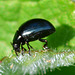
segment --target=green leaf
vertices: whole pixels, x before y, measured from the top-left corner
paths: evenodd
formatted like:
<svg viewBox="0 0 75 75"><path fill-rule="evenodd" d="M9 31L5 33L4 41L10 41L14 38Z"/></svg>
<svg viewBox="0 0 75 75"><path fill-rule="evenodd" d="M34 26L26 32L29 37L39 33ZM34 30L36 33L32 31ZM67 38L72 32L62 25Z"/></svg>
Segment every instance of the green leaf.
<svg viewBox="0 0 75 75"><path fill-rule="evenodd" d="M16 57L12 56L11 55L8 59L8 57L3 60L0 66L0 74L2 75L6 75L4 74L8 75L11 74L11 75L15 74L13 75L19 75L17 74L22 75L27 75L25 74L29 75L33 75L37 74L35 75L42 74L46 74L47 71L50 67L50 71L48 72L52 71L51 72L56 68L58 69L58 67L67 66L73 65L75 62L75 52L73 51L68 50L70 51L60 52L57 53L50 50L43 50L45 51L35 52L33 50L31 57L29 54L25 53L24 56L20 55ZM61 70L60 67L59 70Z"/></svg>
<svg viewBox="0 0 75 75"><path fill-rule="evenodd" d="M21 72L20 74L24 74L23 65L24 67L26 66L26 68L24 68L25 69L27 68L30 74L29 67L31 66L27 66L28 65L33 65L35 67L33 64L35 63L43 60L43 58L50 60L57 56L58 60L56 59L55 60L56 63L52 64L53 68L51 68L50 61L49 65L47 62L44 66L44 60L42 63L40 68L37 63L36 73L37 72L42 73L43 70L45 74L48 70L46 71L46 68L55 69L55 68L60 67L62 66L60 64L59 64L60 60L61 55L65 55L63 57L63 61L66 62L63 66L68 62L70 63L69 66L72 62L72 66L75 62L75 30L75 5L74 1L70 0L12 0L14 1L8 0L0 0L0 59L4 58L3 57L7 56L9 58L5 58L8 59L3 61L3 63L1 59L0 61L1 62L2 62L1 65L2 66L5 68L5 67L9 67L10 70L9 71L5 70L3 70L4 73L8 72L8 74L12 73L13 72L12 69L10 69L10 65L11 67L13 63L13 68L17 69L15 74L19 74ZM25 54L24 58L22 55L21 58L26 61L24 61L23 64L16 63L16 61L13 62L14 59L19 60L17 59L21 57L20 56L18 57L14 56L10 57L12 54L11 49L12 51L12 47L10 43L11 42L12 42L14 35L16 31L22 23L23 23L30 19L34 19L32 18L41 18L45 19L49 21L53 24L56 29L56 32L54 34L50 35L47 37L44 38L48 40L48 47L53 51L43 53L38 50L42 50L43 43L39 42L38 40L30 43L33 47L35 49L34 51L39 51L36 56L35 58L37 59L34 59L33 55L35 55L36 53L31 50L32 53L32 55L31 57L26 54ZM65 58L68 57L70 54L70 57L72 53L73 54L71 58ZM31 67L31 73L35 73L36 72L32 71L33 68ZM61 66L58 66L57 66L57 64L58 64ZM70 50L69 54L68 51L68 50ZM66 53L61 53L61 52L65 52ZM48 55L48 57L45 56ZM73 61L71 60L72 58L73 60ZM8 62L7 63L7 64L4 63ZM38 67L39 69L39 70L37 69ZM25 47L27 48L26 45ZM21 67L20 69L18 68ZM22 66L20 65L22 64ZM0 70L2 70L1 68ZM19 69L20 71L18 71ZM20 61L21 63L21 60Z"/></svg>

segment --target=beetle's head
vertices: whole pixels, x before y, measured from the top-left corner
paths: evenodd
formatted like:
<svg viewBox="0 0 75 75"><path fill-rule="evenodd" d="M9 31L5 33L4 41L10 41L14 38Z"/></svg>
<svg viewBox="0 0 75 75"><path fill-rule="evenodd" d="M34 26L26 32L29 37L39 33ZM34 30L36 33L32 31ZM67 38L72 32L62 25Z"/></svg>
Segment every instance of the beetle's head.
<svg viewBox="0 0 75 75"><path fill-rule="evenodd" d="M16 44L11 43L11 44L13 47L13 48L16 52L20 52L20 46L19 45L15 43Z"/></svg>

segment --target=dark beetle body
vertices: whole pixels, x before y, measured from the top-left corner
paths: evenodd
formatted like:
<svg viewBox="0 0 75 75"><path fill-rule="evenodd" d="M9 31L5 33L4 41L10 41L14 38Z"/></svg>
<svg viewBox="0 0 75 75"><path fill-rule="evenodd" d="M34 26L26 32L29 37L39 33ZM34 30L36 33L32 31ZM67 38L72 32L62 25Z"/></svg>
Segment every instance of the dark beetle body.
<svg viewBox="0 0 75 75"><path fill-rule="evenodd" d="M53 33L54 31L55 33L55 29L51 23L46 20L42 19L33 19L31 20L30 20L20 26L15 35L13 41L13 47L15 50L15 52L18 52L20 51L20 45L24 45L26 43L29 49L30 49L31 46L29 44L30 41L34 41L38 39L39 40L43 42L47 42L46 41L41 39L42 38L48 36L48 35ZM23 47L22 46L22 48L23 48ZM17 54L18 53L16 53L16 54Z"/></svg>

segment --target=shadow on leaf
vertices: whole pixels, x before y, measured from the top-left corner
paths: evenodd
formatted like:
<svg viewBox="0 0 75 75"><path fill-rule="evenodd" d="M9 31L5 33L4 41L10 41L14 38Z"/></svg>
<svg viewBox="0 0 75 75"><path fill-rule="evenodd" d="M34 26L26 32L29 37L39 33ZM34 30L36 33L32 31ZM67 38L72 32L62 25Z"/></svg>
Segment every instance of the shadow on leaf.
<svg viewBox="0 0 75 75"><path fill-rule="evenodd" d="M64 25L60 25L62 26L56 28L56 32L53 34L49 36L48 36L47 40L48 38L48 47L51 48L55 48L53 49L57 48L62 45L66 46L66 45L68 42L69 41L75 36L75 29L68 25L62 24ZM69 46L68 45L68 47L69 47Z"/></svg>

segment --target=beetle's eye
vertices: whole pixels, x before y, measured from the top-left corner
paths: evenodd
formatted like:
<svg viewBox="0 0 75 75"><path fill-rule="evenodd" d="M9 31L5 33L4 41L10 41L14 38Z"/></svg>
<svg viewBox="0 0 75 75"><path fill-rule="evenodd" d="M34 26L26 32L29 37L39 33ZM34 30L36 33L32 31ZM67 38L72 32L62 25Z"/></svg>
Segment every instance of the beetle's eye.
<svg viewBox="0 0 75 75"><path fill-rule="evenodd" d="M17 44L14 44L14 48L17 48L18 47Z"/></svg>

